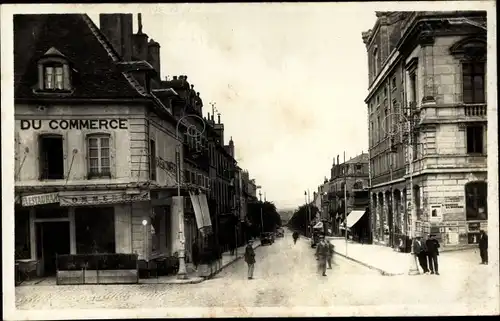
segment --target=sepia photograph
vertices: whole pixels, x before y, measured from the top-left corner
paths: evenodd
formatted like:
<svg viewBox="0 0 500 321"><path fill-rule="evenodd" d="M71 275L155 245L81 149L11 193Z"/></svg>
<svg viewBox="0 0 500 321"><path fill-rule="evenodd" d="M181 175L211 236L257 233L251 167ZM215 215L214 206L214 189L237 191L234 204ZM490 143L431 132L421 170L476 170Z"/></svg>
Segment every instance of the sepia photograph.
<svg viewBox="0 0 500 321"><path fill-rule="evenodd" d="M1 6L2 67L2 225L4 320L87 319L91 318L365 316L499 315L500 309L496 21L494 1L459 1L385 2L98 4L10 4Z"/></svg>

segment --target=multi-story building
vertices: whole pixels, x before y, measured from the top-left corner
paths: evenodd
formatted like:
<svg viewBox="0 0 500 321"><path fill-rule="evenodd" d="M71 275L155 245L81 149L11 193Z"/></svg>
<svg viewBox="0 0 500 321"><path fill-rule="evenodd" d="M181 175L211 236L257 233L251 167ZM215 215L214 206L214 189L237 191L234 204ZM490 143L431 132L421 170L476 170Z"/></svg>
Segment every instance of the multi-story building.
<svg viewBox="0 0 500 321"><path fill-rule="evenodd" d="M175 134L176 121L168 99L156 96L151 88L159 71L152 66L159 61L159 47L153 43L146 60L134 60L133 53L136 44L132 41L132 14L108 14L100 16L100 30L86 14L43 15L18 15L14 16L15 122L15 192L16 196L15 215L16 258L38 260L38 275L55 273L55 254L104 252L109 253L138 253L139 257L146 260L156 255L170 253L178 249L177 233L179 216L169 214L179 212L179 199L175 198L176 180L167 171L176 171ZM175 91L166 89L164 96L176 96ZM165 170L157 170L161 160Z"/></svg>
<svg viewBox="0 0 500 321"><path fill-rule="evenodd" d="M370 212L366 210L369 206L369 185L368 154L363 153L340 164L339 155L337 155L337 163L334 162L331 169L331 177L328 183L328 189L327 196L331 210L333 230L340 233L343 228L344 216L347 204L347 219L346 223L352 234L357 239L361 239L364 241L370 241L370 228L369 224L370 218Z"/></svg>
<svg viewBox="0 0 500 321"><path fill-rule="evenodd" d="M377 19L374 28L362 34L368 52L369 80L369 93L365 100L368 108L370 167L371 181L371 203L373 234L377 242L394 246L410 235L411 211L415 211L416 220L413 225L418 233L434 233L444 246L453 246L477 242L477 230L487 228L487 186L486 141L487 115L485 78L486 62L486 13L481 11L447 12L377 12Z"/></svg>

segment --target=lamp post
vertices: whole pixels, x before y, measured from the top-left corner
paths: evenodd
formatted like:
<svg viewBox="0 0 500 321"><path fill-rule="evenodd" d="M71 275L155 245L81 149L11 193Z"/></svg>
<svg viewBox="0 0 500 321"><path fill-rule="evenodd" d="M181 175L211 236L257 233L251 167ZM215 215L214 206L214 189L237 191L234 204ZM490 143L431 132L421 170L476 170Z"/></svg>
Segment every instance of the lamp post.
<svg viewBox="0 0 500 321"><path fill-rule="evenodd" d="M177 196L177 206L179 206L178 213L178 233L180 246L179 251L179 267L177 275L178 279L188 279L185 257L185 241L186 243L184 232L184 205L183 198L181 195L181 160L180 156L182 143L179 138L179 125L186 119L190 117L199 119L203 125L202 131L199 131L195 125L191 124L183 124L187 127L186 134L194 138L197 138L201 136L205 130L205 123L202 117L192 114L188 114L181 117L176 124L176 139L177 143L176 148L176 174Z"/></svg>
<svg viewBox="0 0 500 321"><path fill-rule="evenodd" d="M309 200L309 190L308 190L304 192L305 202L307 209L307 218L305 226L305 235L307 238L309 230L309 226L311 222L311 216Z"/></svg>
<svg viewBox="0 0 500 321"><path fill-rule="evenodd" d="M412 120L414 117L413 110L414 106L414 102L411 102L409 109L409 117L407 117L401 113L391 113L385 117L389 117L396 116L402 118L395 124L391 124L395 127L387 131L387 134L392 137L394 135L399 131L404 131L408 136L408 164L409 168L408 172L410 188L409 189L409 194L410 220L411 220L409 237L412 244L416 235L416 210L413 205L413 188L414 154L413 129L413 124ZM415 253L413 253L413 247L411 246L409 267L408 274L411 275L415 275L419 274ZM406 123L406 129L399 129L400 123Z"/></svg>
<svg viewBox="0 0 500 321"><path fill-rule="evenodd" d="M147 252L148 254L148 241L147 224L148 222L145 218L143 221L142 219L143 230L143 234L144 240L143 245L144 243L144 254L143 256L146 261L148 261Z"/></svg>
<svg viewBox="0 0 500 321"><path fill-rule="evenodd" d="M264 232L263 217L262 200L262 193L263 192L259 191L260 206L260 210L261 226L261 230L262 234Z"/></svg>

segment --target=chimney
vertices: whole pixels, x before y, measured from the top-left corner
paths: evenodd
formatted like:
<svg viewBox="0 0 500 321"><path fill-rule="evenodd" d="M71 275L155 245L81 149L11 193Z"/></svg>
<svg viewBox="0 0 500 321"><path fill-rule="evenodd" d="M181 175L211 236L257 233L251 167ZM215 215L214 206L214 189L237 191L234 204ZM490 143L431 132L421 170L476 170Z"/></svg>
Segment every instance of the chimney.
<svg viewBox="0 0 500 321"><path fill-rule="evenodd" d="M333 167L335 164L335 156L333 159Z"/></svg>
<svg viewBox="0 0 500 321"><path fill-rule="evenodd" d="M160 74L161 73L160 66L161 68L160 61L160 44L152 39L151 39L148 44L148 53L147 60L153 67L156 71L158 76L158 79L161 79Z"/></svg>
<svg viewBox="0 0 500 321"><path fill-rule="evenodd" d="M339 159L339 155L337 155L337 164L340 164Z"/></svg>
<svg viewBox="0 0 500 321"><path fill-rule="evenodd" d="M213 116L212 114L211 119L212 124L216 123L214 121L214 114Z"/></svg>
<svg viewBox="0 0 500 321"><path fill-rule="evenodd" d="M133 23L133 14L99 14L100 24L100 29L110 43L118 54L124 61L128 61L132 60L132 54L133 50L132 45Z"/></svg>
<svg viewBox="0 0 500 321"><path fill-rule="evenodd" d="M220 112L218 115L218 124L220 124Z"/></svg>
<svg viewBox="0 0 500 321"><path fill-rule="evenodd" d="M177 80L179 78L177 76L173 76L173 80Z"/></svg>
<svg viewBox="0 0 500 321"><path fill-rule="evenodd" d="M232 139L232 135L230 138L229 145L230 153L233 158L234 158L234 143Z"/></svg>
<svg viewBox="0 0 500 321"><path fill-rule="evenodd" d="M210 112L207 113L208 117L207 115L207 118L209 122L211 120L210 116Z"/></svg>
<svg viewBox="0 0 500 321"><path fill-rule="evenodd" d="M142 60L147 61L148 59L148 38L147 34L143 33L142 30L142 20L140 12L138 15L138 30L137 34L134 34L132 38L133 40L133 58L136 60Z"/></svg>

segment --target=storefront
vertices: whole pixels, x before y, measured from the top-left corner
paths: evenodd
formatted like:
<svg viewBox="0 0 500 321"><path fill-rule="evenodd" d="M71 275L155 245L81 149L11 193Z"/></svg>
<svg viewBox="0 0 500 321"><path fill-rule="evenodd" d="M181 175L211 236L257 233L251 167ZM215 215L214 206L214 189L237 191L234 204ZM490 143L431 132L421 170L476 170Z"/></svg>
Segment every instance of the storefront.
<svg viewBox="0 0 500 321"><path fill-rule="evenodd" d="M64 254L112 253L126 253L143 252L138 250L145 239L140 233L134 233L136 217L140 218L149 215L148 207L149 192L145 191L130 194L125 191L67 191L61 192L30 195L22 195L21 200L21 205L16 207L15 211L16 223L15 227L16 235L16 260L30 260L36 263L36 271L39 276L53 275L56 271L56 256ZM138 206L138 212L133 210Z"/></svg>

